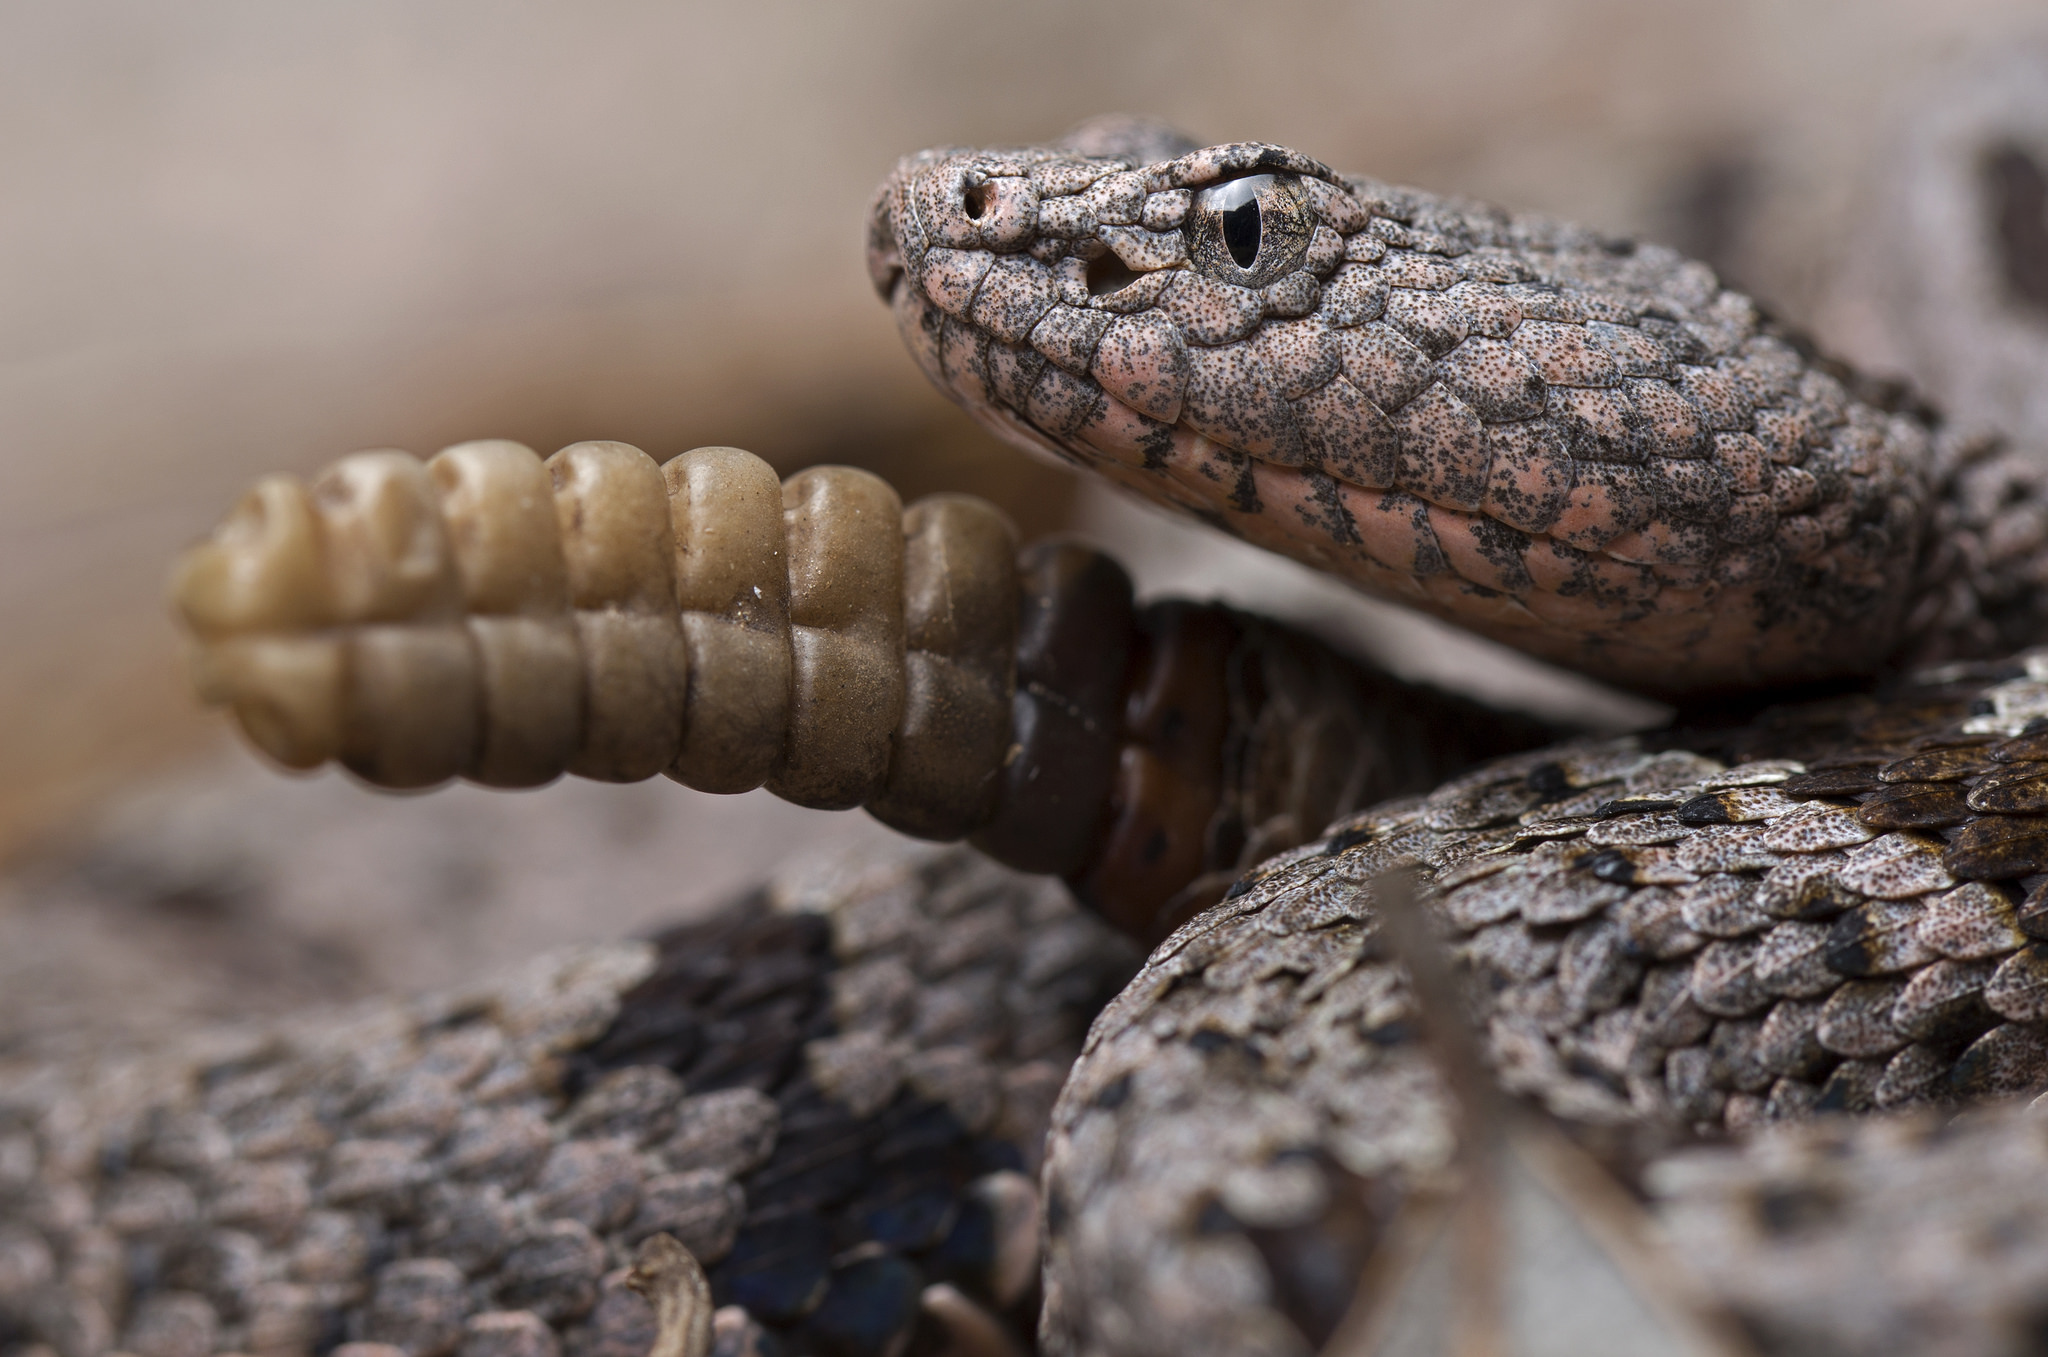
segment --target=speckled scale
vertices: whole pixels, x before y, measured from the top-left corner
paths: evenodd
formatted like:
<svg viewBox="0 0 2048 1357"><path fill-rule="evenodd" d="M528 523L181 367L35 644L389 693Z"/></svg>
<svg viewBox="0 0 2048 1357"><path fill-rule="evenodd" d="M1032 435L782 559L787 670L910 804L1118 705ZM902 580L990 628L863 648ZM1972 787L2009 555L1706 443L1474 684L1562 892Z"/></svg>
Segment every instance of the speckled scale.
<svg viewBox="0 0 2048 1357"><path fill-rule="evenodd" d="M1851 850L1836 875L1847 888L1875 899L1898 900L1953 886L1956 882L1943 864L1943 846L1939 841L1901 832L1887 834Z"/></svg>
<svg viewBox="0 0 2048 1357"><path fill-rule="evenodd" d="M1983 996L1986 1005L2001 1016L2016 1022L2039 1022L2048 1018L2048 946L2030 942L2026 947L2005 958L1986 983Z"/></svg>
<svg viewBox="0 0 2048 1357"><path fill-rule="evenodd" d="M1982 775L1993 767L1988 742L1975 742L1933 749L1895 760L1882 766L1877 775L1881 783L1900 783L1952 781Z"/></svg>
<svg viewBox="0 0 2048 1357"><path fill-rule="evenodd" d="M1637 952L1625 927L1614 917L1602 917L1579 924L1565 939L1558 955L1557 974L1561 1000L1574 1015L1590 1015L1613 1009L1629 997L1641 980L1646 960Z"/></svg>
<svg viewBox="0 0 2048 1357"><path fill-rule="evenodd" d="M1761 846L1770 851L1786 854L1810 854L1855 846L1876 837L1877 831L1862 821L1859 815L1845 808L1815 801L1803 804L1772 823L1760 840Z"/></svg>
<svg viewBox="0 0 2048 1357"><path fill-rule="evenodd" d="M1774 920L1755 902L1755 880L1736 873L1712 874L1694 882L1673 887L1684 923L1692 931L1711 938L1741 937L1769 928Z"/></svg>
<svg viewBox="0 0 2048 1357"><path fill-rule="evenodd" d="M1429 355L1395 328L1378 320L1336 332L1346 378L1382 411L1397 411L1428 385L1435 373Z"/></svg>
<svg viewBox="0 0 2048 1357"><path fill-rule="evenodd" d="M1431 505L1470 511L1477 508L1485 495L1490 471L1491 449L1480 415L1445 384L1433 384L1395 413L1392 422L1399 442L1398 484Z"/></svg>
<svg viewBox="0 0 2048 1357"><path fill-rule="evenodd" d="M1959 1096L1979 1099L2018 1093L2038 1088L2048 1076L2048 1034L2037 1024L2006 1023L1992 1029L1970 1045L1957 1060L1947 1080L1949 1088Z"/></svg>
<svg viewBox="0 0 2048 1357"><path fill-rule="evenodd" d="M1922 942L1940 955L1958 960L1974 960L2003 955L2027 944L2026 935L2019 929L2015 905L2004 889L1981 882L1972 882L1928 900L1916 929Z"/></svg>
<svg viewBox="0 0 2048 1357"><path fill-rule="evenodd" d="M2037 873L2048 867L2048 815L1989 815L1971 820L1951 832L1944 863L1955 876L1976 879L2010 878Z"/></svg>
<svg viewBox="0 0 2048 1357"><path fill-rule="evenodd" d="M1921 929L1927 907L1919 900L1899 901L1874 900L1847 910L1830 925L1826 954L1829 967L1841 975L1861 977L1911 971L1934 960L1938 953L1923 936Z"/></svg>
<svg viewBox="0 0 2048 1357"><path fill-rule="evenodd" d="M1519 915L1524 905L1531 899L1538 884L1537 874L1519 869L1519 865L1509 862L1507 870L1498 872L1449 892L1444 898L1444 906L1452 920L1461 928L1476 929Z"/></svg>
<svg viewBox="0 0 2048 1357"><path fill-rule="evenodd" d="M1826 994L1839 985L1842 974L1827 962L1831 926L1793 919L1776 925L1763 935L1754 964L1758 983L1772 995L1803 998Z"/></svg>
<svg viewBox="0 0 2048 1357"><path fill-rule="evenodd" d="M1516 985L1525 985L1540 979L1556 968L1563 942L1556 937L1537 935L1522 921L1511 919L1481 928L1459 948L1460 959L1483 974L1491 974Z"/></svg>
<svg viewBox="0 0 2048 1357"><path fill-rule="evenodd" d="M1856 818L1872 830L1911 829L1936 830L1972 819L1972 808L1968 805L1963 788L1952 782L1892 782L1881 787L1863 801L1856 811Z"/></svg>
<svg viewBox="0 0 2048 1357"><path fill-rule="evenodd" d="M1968 792L1967 801L1969 809L1980 812L2004 814L2024 814L2048 811L2048 762L1999 760L1998 766L1985 770Z"/></svg>
<svg viewBox="0 0 2048 1357"><path fill-rule="evenodd" d="M1779 857L1764 845L1765 829L1760 825L1732 825L1710 824L1675 844L1671 851L1672 859L1680 869L1698 874L1728 872L1766 871L1777 865Z"/></svg>
<svg viewBox="0 0 2048 1357"><path fill-rule="evenodd" d="M1688 957L1706 944L1707 939L1687 926L1683 917L1684 901L1676 892L1658 886L1635 890L1613 911L1632 947L1644 956L1662 963Z"/></svg>
<svg viewBox="0 0 2048 1357"><path fill-rule="evenodd" d="M1773 996L1757 973L1763 939L1748 937L1711 942L1695 956L1691 984L1692 999L1706 1012L1724 1017L1741 1017L1762 1009Z"/></svg>

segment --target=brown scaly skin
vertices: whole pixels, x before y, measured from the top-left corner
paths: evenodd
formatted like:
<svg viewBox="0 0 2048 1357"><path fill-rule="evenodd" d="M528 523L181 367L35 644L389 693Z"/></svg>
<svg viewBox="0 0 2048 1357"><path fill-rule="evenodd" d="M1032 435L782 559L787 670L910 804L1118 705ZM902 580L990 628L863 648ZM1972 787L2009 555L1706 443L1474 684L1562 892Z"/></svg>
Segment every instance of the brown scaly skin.
<svg viewBox="0 0 2048 1357"><path fill-rule="evenodd" d="M32 1065L0 1053L0 1349L12 1354L325 1354L344 1341L373 1343L353 1356L656 1353L657 1309L633 1294L626 1266L664 1235L688 1249L708 1273L717 1352L862 1357L942 1349L949 1329L994 1329L1014 1351L1036 1322L1038 1212L1033 1184L1046 1114L1091 1015L1132 970L1134 950L1047 880L1008 871L967 850L904 846L893 857L788 871L711 917L637 939L574 947L439 995L398 997L223 1034L166 1033L146 1051L79 1051L62 1064Z"/></svg>
<svg viewBox="0 0 2048 1357"><path fill-rule="evenodd" d="M1297 1355L1321 1349L1355 1303L1374 1313L1390 1244L1491 1108L1450 1086L1417 1027L1464 1016L1418 1006L1385 918L1387 872L1416 870L1421 904L1463 966L1488 1061L1509 1089L1573 1129L1659 1223L1676 1267L1770 1354L2029 1353L2047 1283L2040 1111L2025 1104L2048 1080L2048 653L1928 674L1886 693L1781 708L1739 727L1575 743L1491 763L1432 792L1336 822L1325 840L1273 858L1162 945L1099 1019L1056 1107L1048 1150L1048 1299L1040 1338L1049 1353ZM1898 1114L1846 1125L1836 1113Z"/></svg>
<svg viewBox="0 0 2048 1357"><path fill-rule="evenodd" d="M869 227L869 271L926 374L1002 438L1073 463L1253 542L1548 659L1626 687L1673 698L1866 676L1888 664L1987 653L2038 639L2042 546L2013 501L2038 498L2038 473L1937 428L1923 412L1819 358L1696 260L1558 222L1338 174L1293 150L1252 142L1197 149L1140 124L1086 126L1062 148L927 151L904 159L878 192Z"/></svg>

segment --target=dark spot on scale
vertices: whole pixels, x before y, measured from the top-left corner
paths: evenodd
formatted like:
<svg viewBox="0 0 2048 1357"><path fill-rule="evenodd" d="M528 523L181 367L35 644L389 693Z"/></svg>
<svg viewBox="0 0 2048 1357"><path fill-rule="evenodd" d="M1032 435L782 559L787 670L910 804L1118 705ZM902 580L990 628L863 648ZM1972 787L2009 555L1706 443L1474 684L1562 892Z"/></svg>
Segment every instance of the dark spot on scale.
<svg viewBox="0 0 2048 1357"><path fill-rule="evenodd" d="M1263 507L1257 492L1253 471L1254 461L1249 458L1243 458L1235 483L1230 493L1231 505L1244 515L1257 515Z"/></svg>
<svg viewBox="0 0 2048 1357"><path fill-rule="evenodd" d="M1171 453L1175 426L1163 425L1146 433L1139 441L1143 459L1143 470L1158 471L1165 467L1167 455Z"/></svg>
<svg viewBox="0 0 2048 1357"><path fill-rule="evenodd" d="M1373 835L1371 830L1361 828L1344 831L1331 837L1324 848L1324 855L1329 856L1337 856L1360 844L1371 841Z"/></svg>
<svg viewBox="0 0 2048 1357"><path fill-rule="evenodd" d="M1124 1074L1105 1086L1094 1098L1093 1104L1096 1108L1106 1111L1113 1111L1122 1106L1129 1096L1131 1089L1131 1078L1129 1074Z"/></svg>
<svg viewBox="0 0 2048 1357"><path fill-rule="evenodd" d="M1970 716L1981 716L1995 714L1996 708L1995 703L1988 699L1980 698L1971 702L1968 709Z"/></svg>
<svg viewBox="0 0 2048 1357"><path fill-rule="evenodd" d="M1625 854L1616 848L1608 848L1587 855L1578 859L1576 864L1600 880L1612 883L1630 885L1635 883L1637 875L1637 865Z"/></svg>
<svg viewBox="0 0 2048 1357"><path fill-rule="evenodd" d="M1759 1193L1754 1204L1757 1218L1766 1233L1778 1237L1804 1233L1823 1226L1838 1216L1841 1204L1832 1193L1817 1187L1788 1185L1768 1188Z"/></svg>
<svg viewBox="0 0 2048 1357"><path fill-rule="evenodd" d="M1652 798L1615 799L1602 804L1594 813L1596 818L1609 819L1628 814L1661 813L1676 810L1681 803L1675 800Z"/></svg>
<svg viewBox="0 0 2048 1357"><path fill-rule="evenodd" d="M1835 1067L1823 1085L1821 1093L1814 1106L1817 1113L1848 1112L1853 1113L1869 1111L1872 1105L1869 1084L1856 1067L1858 1062L1845 1061Z"/></svg>
<svg viewBox="0 0 2048 1357"><path fill-rule="evenodd" d="M1404 1019L1395 1019L1365 1031L1366 1040L1375 1045L1385 1047L1401 1046L1410 1043L1415 1035L1415 1027Z"/></svg>
<svg viewBox="0 0 2048 1357"><path fill-rule="evenodd" d="M1707 793L1692 798L1676 806L1674 814L1683 823L1691 825L1723 825L1733 823L1719 794Z"/></svg>
<svg viewBox="0 0 2048 1357"><path fill-rule="evenodd" d="M1629 1095L1628 1086L1623 1076L1603 1066L1584 1054L1574 1053L1563 1062L1567 1072L1580 1079L1592 1082L1604 1087L1619 1099L1626 1100Z"/></svg>
<svg viewBox="0 0 2048 1357"><path fill-rule="evenodd" d="M1205 1027L1194 1033L1189 1039L1189 1044L1198 1052L1207 1055L1235 1047L1238 1043L1236 1039L1227 1033L1213 1028Z"/></svg>
<svg viewBox="0 0 2048 1357"><path fill-rule="evenodd" d="M1196 1221L1197 1234L1210 1235L1236 1233L1242 1229L1241 1224L1220 1201L1212 1199L1205 1204Z"/></svg>
<svg viewBox="0 0 2048 1357"><path fill-rule="evenodd" d="M1241 878L1233 883L1223 895L1222 900L1231 900L1239 898L1252 891L1254 883L1250 878Z"/></svg>
<svg viewBox="0 0 2048 1357"><path fill-rule="evenodd" d="M1528 787L1546 802L1560 799L1571 791L1571 786L1567 774L1561 765L1553 761L1546 761L1531 769L1525 779Z"/></svg>
<svg viewBox="0 0 2048 1357"><path fill-rule="evenodd" d="M1788 795L1805 798L1830 798L1841 801L1875 791L1884 785L1877 777L1877 765L1859 767L1826 769L1792 777L1779 787Z"/></svg>
<svg viewBox="0 0 2048 1357"><path fill-rule="evenodd" d="M1850 977L1866 977L1872 973L1877 961L1876 953L1877 939L1873 937L1870 917L1862 910L1852 909L1834 922L1824 943L1824 959L1828 967L1839 974Z"/></svg>

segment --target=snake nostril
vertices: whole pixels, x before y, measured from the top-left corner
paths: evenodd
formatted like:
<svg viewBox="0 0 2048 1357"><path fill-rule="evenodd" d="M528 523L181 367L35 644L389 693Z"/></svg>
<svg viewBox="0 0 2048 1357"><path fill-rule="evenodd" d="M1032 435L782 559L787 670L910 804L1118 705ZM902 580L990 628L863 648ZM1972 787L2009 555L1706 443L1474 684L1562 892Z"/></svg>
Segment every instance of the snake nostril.
<svg viewBox="0 0 2048 1357"><path fill-rule="evenodd" d="M1088 262L1086 272L1087 289L1090 296L1101 296L1120 291L1138 279L1141 275L1129 267L1114 252L1106 251Z"/></svg>
<svg viewBox="0 0 2048 1357"><path fill-rule="evenodd" d="M991 203L992 193L986 181L968 184L963 193L963 208L966 216L973 220L979 220L985 216Z"/></svg>

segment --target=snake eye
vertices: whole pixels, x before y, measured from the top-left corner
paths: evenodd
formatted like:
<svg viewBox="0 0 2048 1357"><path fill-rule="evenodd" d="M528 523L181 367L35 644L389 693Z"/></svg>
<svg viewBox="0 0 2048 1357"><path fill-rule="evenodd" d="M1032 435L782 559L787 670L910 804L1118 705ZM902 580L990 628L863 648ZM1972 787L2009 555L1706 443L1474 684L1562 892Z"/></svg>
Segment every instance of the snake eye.
<svg viewBox="0 0 2048 1357"><path fill-rule="evenodd" d="M1231 179L1208 186L1197 193L1184 228L1189 256L1196 269L1213 280L1248 287L1263 287L1299 265L1315 228L1313 204L1296 175L1266 173Z"/></svg>

